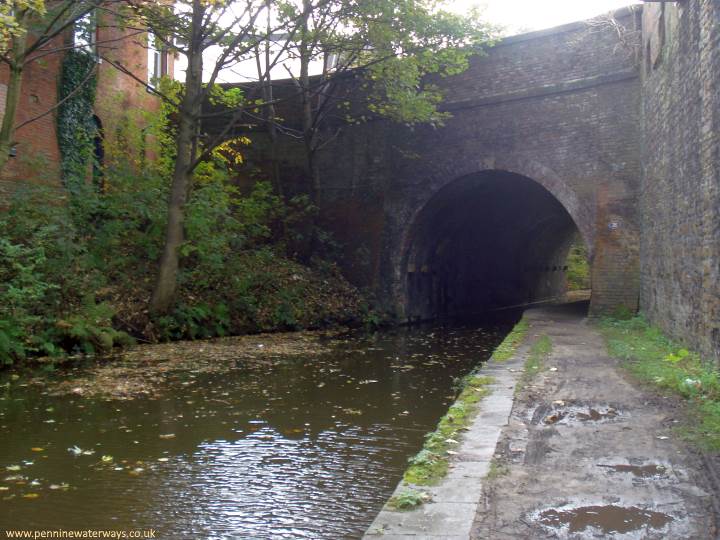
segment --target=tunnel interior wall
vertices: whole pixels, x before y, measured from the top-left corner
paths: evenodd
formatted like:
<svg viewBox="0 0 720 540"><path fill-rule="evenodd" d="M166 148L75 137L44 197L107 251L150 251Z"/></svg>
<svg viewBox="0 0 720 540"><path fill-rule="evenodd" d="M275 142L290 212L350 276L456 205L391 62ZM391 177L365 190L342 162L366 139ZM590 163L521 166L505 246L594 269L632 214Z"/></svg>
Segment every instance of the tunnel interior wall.
<svg viewBox="0 0 720 540"><path fill-rule="evenodd" d="M644 168L642 197L641 308L651 321L716 361L720 361L720 5L717 0L694 0L690 1L645 5L643 17L643 156Z"/></svg>

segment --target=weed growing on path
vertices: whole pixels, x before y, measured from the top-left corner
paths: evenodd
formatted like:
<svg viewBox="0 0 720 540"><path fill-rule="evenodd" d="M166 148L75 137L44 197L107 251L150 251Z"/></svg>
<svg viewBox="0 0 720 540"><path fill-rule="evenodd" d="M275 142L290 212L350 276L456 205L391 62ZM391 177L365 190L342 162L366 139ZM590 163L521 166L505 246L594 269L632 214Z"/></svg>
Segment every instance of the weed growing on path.
<svg viewBox="0 0 720 540"><path fill-rule="evenodd" d="M397 510L410 510L419 506L431 499L427 493L415 490L409 489L401 492L391 497L387 504L390 509Z"/></svg>
<svg viewBox="0 0 720 540"><path fill-rule="evenodd" d="M496 361L507 361L512 357L527 333L529 326L529 322L523 317L515 326L512 330L505 338L501 344L496 348L491 358Z"/></svg>
<svg viewBox="0 0 720 540"><path fill-rule="evenodd" d="M527 359L525 363L525 370L523 380L524 383L530 380L542 369L544 362L549 356L552 350L552 342L549 336L544 334L538 338L531 348Z"/></svg>

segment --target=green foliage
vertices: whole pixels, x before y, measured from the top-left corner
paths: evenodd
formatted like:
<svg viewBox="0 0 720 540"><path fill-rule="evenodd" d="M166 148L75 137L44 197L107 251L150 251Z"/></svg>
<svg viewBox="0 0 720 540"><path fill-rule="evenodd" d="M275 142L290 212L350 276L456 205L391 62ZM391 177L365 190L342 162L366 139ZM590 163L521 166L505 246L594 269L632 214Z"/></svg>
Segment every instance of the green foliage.
<svg viewBox="0 0 720 540"><path fill-rule="evenodd" d="M515 326L493 353L492 358L496 361L508 361L514 354L518 347L525 337L529 328L529 324L527 320L522 318Z"/></svg>
<svg viewBox="0 0 720 540"><path fill-rule="evenodd" d="M649 324L640 316L624 320L608 319L601 320L600 327L605 337L610 354L624 360L628 369L639 378L665 390L669 390L687 400L690 409L691 423L684 430L690 439L701 446L715 450L720 449L720 374L716 366L708 362L704 362L700 356L666 337L659 328Z"/></svg>
<svg viewBox="0 0 720 540"><path fill-rule="evenodd" d="M579 236L573 243L568 254L566 261L568 269L566 273L567 285L569 291L590 289L590 281L590 270L588 260L587 249L582 239Z"/></svg>
<svg viewBox="0 0 720 540"><path fill-rule="evenodd" d="M230 327L230 317L227 305L220 303L211 306L205 303L201 303L192 306L184 305L178 306L171 315L162 317L157 321L161 340L196 339L201 339L216 336L224 336L228 334Z"/></svg>
<svg viewBox="0 0 720 540"><path fill-rule="evenodd" d="M634 315L628 307L623 305L620 305L615 307L612 311L611 316L613 319L622 320L628 320L633 319Z"/></svg>
<svg viewBox="0 0 720 540"><path fill-rule="evenodd" d="M395 495L388 500L387 506L392 509L401 511L414 509L430 500L430 497L428 493L410 489L406 489Z"/></svg>
<svg viewBox="0 0 720 540"><path fill-rule="evenodd" d="M81 49L70 49L63 57L58 94L58 100L61 104L57 112L57 133L61 159L62 180L72 193L86 181L93 150L93 141L96 131L93 116L97 79L95 73L97 62L95 56Z"/></svg>
<svg viewBox="0 0 720 540"><path fill-rule="evenodd" d="M57 204L57 192L50 192L39 189L29 189L18 193L13 205L0 221L0 363L8 364L31 355L45 355L56 356L65 351L106 352L117 344L128 342L127 335L112 328L113 310L109 305L97 302L89 292L99 288L104 279L96 269L88 268L89 257L86 243L81 241L73 220L74 213L71 207Z"/></svg>
<svg viewBox="0 0 720 540"><path fill-rule="evenodd" d="M45 0L11 0L0 3L0 54L5 54L11 47L13 40L26 34L25 18L42 16L46 13Z"/></svg>

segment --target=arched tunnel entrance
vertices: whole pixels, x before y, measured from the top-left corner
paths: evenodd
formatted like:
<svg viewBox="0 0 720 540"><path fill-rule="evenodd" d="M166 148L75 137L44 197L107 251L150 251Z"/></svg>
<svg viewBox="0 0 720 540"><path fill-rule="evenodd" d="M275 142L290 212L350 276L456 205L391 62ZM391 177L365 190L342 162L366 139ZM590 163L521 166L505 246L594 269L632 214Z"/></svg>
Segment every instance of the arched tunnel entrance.
<svg viewBox="0 0 720 540"><path fill-rule="evenodd" d="M567 256L570 248L581 236L575 223L561 203L539 183L518 174L493 170L462 177L442 188L422 209L412 227L406 258L406 313L408 320L424 320L446 316L480 314L503 308L562 296L566 289Z"/></svg>

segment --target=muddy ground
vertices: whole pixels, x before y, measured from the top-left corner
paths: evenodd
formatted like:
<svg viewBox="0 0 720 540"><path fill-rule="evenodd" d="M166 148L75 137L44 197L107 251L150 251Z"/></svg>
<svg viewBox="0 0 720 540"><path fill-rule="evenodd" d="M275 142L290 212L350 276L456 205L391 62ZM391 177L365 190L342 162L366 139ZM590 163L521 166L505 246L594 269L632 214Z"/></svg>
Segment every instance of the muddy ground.
<svg viewBox="0 0 720 540"><path fill-rule="evenodd" d="M699 454L682 441L677 431L683 411L674 398L657 394L630 379L616 361L608 357L602 338L580 311L566 308L545 308L528 312L532 322L531 337L548 334L554 347L541 372L519 389L508 426L503 431L473 527L472 538L499 540L560 538L565 539L607 538L632 539L713 539L718 536L715 492L709 479L713 475Z"/></svg>

